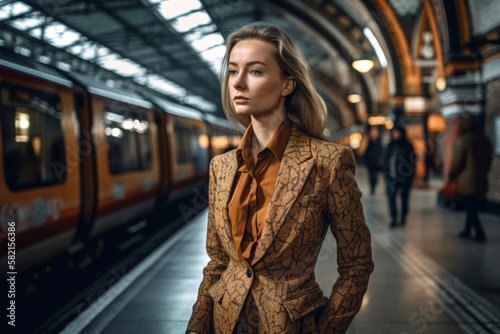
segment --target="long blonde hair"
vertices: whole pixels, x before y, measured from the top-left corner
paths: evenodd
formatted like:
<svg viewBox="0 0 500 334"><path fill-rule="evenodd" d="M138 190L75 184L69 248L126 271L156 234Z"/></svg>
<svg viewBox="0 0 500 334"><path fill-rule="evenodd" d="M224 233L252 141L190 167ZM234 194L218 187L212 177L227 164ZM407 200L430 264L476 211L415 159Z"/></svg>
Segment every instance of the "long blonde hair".
<svg viewBox="0 0 500 334"><path fill-rule="evenodd" d="M230 54L235 45L239 42L246 39L258 39L272 43L276 49L275 56L284 77L292 76L296 82L296 86L293 92L285 98L285 115L303 132L310 136L323 140L327 140L323 133L326 125L327 113L325 102L315 89L312 80L311 71L303 54L294 39L285 31L276 25L260 22L256 22L242 27L230 34L227 40L227 48L221 69L221 79L222 103L225 114L229 121L238 128L237 121L247 127L251 121L250 116L237 114L230 97L228 83L229 77L227 69Z"/></svg>

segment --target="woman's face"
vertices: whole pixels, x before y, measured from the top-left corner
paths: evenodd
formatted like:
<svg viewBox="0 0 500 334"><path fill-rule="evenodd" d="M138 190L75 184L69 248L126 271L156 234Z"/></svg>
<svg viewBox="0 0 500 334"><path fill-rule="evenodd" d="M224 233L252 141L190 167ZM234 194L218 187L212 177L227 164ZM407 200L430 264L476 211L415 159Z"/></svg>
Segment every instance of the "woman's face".
<svg viewBox="0 0 500 334"><path fill-rule="evenodd" d="M229 77L228 84L229 94L234 106L236 113L243 115L249 115L256 116L281 112L284 108L284 104L285 96L292 92L294 83L290 83L288 78L283 78L281 70L274 56L275 47L269 42L256 39L249 39L238 42L232 49L229 57L228 68Z"/></svg>

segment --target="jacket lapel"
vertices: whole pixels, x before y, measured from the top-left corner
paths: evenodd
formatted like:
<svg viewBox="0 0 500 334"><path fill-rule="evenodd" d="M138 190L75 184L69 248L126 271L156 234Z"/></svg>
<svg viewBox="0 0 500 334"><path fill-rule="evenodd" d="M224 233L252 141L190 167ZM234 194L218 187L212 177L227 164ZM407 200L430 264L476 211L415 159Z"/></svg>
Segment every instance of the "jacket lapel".
<svg viewBox="0 0 500 334"><path fill-rule="evenodd" d="M230 199L231 190L236 177L238 166L237 161L236 150L232 150L225 161L222 161L222 171L218 173L218 178L217 183L218 183L216 196L215 211L215 222L222 222L222 224L216 224L221 241L230 257L236 258L236 255L234 241L232 234L231 224L228 213L228 206Z"/></svg>
<svg viewBox="0 0 500 334"><path fill-rule="evenodd" d="M311 157L310 137L304 134L292 123L292 128L288 142L283 155L275 186L267 212L262 233L257 245L251 264L255 264L266 252L285 220L288 213L298 196L316 160ZM232 150L223 163L223 170L219 173L217 182L218 184L216 197L215 214L215 220L224 223L216 224L221 241L230 257L236 258L235 248L228 211L231 190L236 177L238 167L237 163L236 150Z"/></svg>

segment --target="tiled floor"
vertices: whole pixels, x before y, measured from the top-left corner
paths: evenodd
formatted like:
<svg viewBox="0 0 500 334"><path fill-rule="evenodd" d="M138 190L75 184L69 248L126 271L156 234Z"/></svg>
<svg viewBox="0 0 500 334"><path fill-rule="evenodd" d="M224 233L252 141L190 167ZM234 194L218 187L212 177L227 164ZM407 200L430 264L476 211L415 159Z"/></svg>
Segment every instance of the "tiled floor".
<svg viewBox="0 0 500 334"><path fill-rule="evenodd" d="M388 228L387 202L384 191L385 185L381 181L375 195L363 195L363 202L366 220L372 232L372 243L375 267L362 308L349 329L348 334L396 333L400 334L417 333L496 333L500 332L500 241L500 217L486 214L481 215L488 239L487 243L481 244L457 238L464 219L464 213L445 210L436 206L436 196L440 181L433 181L429 189L413 189L411 196L411 214L406 226L392 230ZM202 276L202 270L208 260L205 250L207 209L178 232L168 251L102 312L94 317L83 333L125 334L130 333L184 333ZM327 297L337 277L336 266L335 241L329 232L319 257L316 269L317 280ZM358 170L357 178L363 193L368 194L366 173L362 165ZM481 322L488 324L486 328L482 327Z"/></svg>

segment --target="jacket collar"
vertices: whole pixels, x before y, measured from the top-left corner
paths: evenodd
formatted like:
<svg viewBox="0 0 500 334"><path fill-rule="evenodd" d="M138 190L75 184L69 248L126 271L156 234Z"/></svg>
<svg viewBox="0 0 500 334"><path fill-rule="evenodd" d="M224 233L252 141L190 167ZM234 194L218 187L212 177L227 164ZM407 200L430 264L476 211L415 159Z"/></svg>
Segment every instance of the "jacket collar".
<svg viewBox="0 0 500 334"><path fill-rule="evenodd" d="M264 151L267 147L270 150L277 160L281 162L282 158L291 129L292 124L290 118L284 118L276 131L267 145L260 151ZM248 164L247 160L251 158L251 152L250 143L253 133L253 126L251 122L247 128L242 139L240 144L237 149L236 152L238 159L243 159Z"/></svg>
<svg viewBox="0 0 500 334"><path fill-rule="evenodd" d="M262 233L257 245L251 265L260 260L270 246L284 222L288 213L298 196L315 162L311 152L311 138L298 129L296 125L292 123L291 133L283 154L275 186L267 212ZM221 241L229 255L236 260L235 246L231 231L231 224L228 213L229 196L235 180L238 167L236 149L222 156L221 163L222 168L218 172L217 194L211 194L216 196L215 211L215 222L222 222L216 226Z"/></svg>

